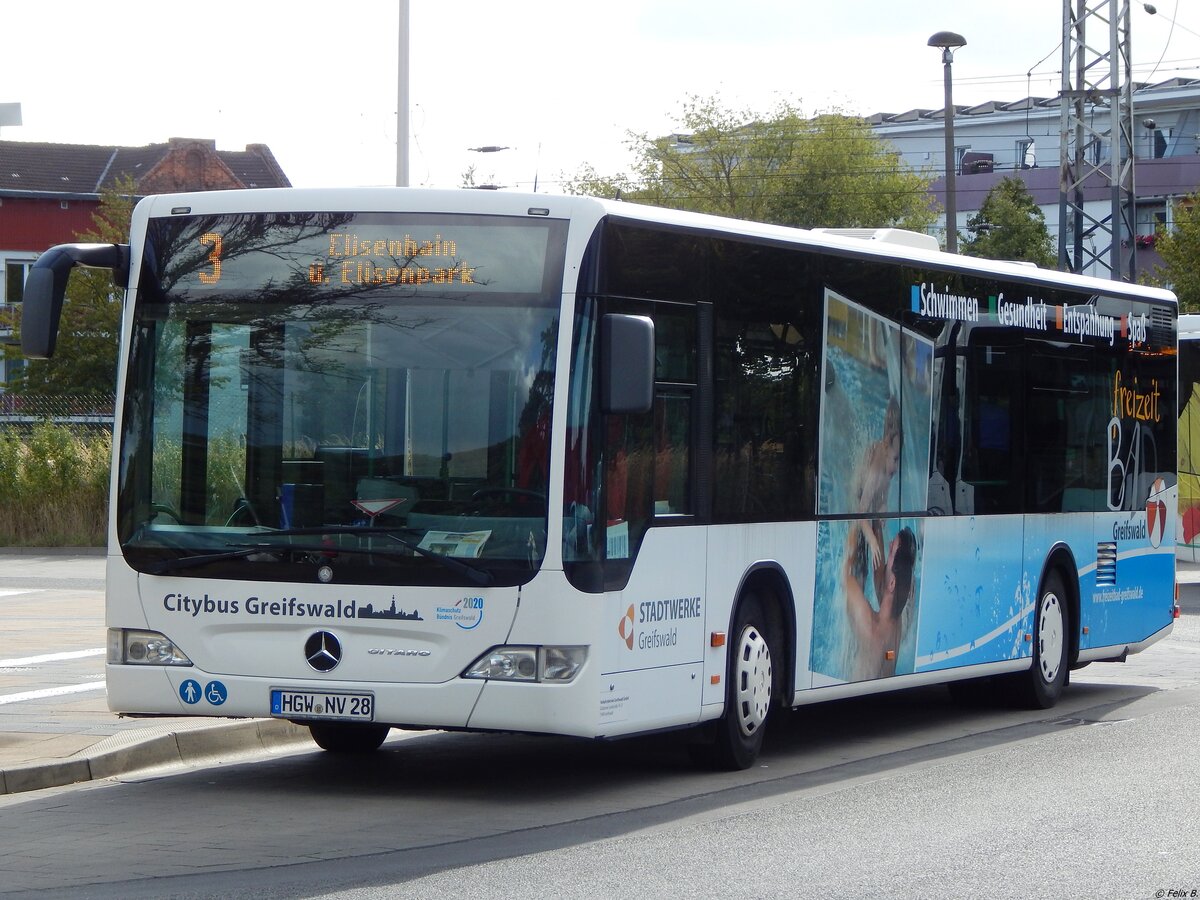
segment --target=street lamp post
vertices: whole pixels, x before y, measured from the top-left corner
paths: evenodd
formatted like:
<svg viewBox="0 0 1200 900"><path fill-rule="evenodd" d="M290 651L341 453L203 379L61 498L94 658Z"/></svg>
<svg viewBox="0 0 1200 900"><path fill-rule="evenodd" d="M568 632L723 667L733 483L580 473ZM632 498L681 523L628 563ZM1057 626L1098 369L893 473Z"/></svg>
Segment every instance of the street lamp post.
<svg viewBox="0 0 1200 900"><path fill-rule="evenodd" d="M952 97L952 74L953 50L966 45L965 39L959 34L948 31L941 31L931 36L928 41L928 46L941 48L943 52L945 107L944 113L945 131L945 171L946 251L952 253L957 253L957 219L955 185L955 164L953 127L954 109Z"/></svg>

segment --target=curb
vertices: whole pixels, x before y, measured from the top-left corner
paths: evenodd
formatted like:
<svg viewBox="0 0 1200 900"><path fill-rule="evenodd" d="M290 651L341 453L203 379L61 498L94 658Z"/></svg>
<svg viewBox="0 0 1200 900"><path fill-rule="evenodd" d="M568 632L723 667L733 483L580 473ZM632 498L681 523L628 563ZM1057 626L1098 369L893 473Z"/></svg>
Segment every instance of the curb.
<svg viewBox="0 0 1200 900"><path fill-rule="evenodd" d="M0 771L0 796L115 777L163 766L209 762L237 753L296 749L304 744L313 746L308 729L284 720L256 719L213 725L207 724L192 728L173 726L161 729L149 728L112 736L72 757L17 766Z"/></svg>
<svg viewBox="0 0 1200 900"><path fill-rule="evenodd" d="M0 546L0 556L68 556L103 557L107 555L107 548L103 546L46 547Z"/></svg>

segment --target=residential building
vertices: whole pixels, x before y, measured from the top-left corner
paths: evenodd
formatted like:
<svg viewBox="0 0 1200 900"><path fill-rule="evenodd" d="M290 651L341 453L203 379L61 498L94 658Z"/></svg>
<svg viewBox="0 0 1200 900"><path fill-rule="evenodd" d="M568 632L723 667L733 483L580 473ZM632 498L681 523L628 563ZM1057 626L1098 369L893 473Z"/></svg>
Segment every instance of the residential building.
<svg viewBox="0 0 1200 900"><path fill-rule="evenodd" d="M1004 177L1019 175L1045 215L1047 226L1057 245L1059 234L1059 165L1062 112L1058 98L1027 97L1013 102L993 102L954 108L954 138L957 227L964 234L967 221L978 212L989 191ZM1135 85L1133 96L1134 124L1134 183L1137 259L1138 272L1150 271L1162 261L1153 250L1157 227L1171 227L1173 203L1200 190L1200 80L1177 78L1159 83ZM931 189L944 207L945 194L945 134L943 109L915 109L899 114L878 113L867 118L877 135L892 142L908 163L937 177ZM1112 189L1106 178L1095 176L1085 183L1084 207L1088 215L1101 221L1111 213ZM1101 98L1094 106L1100 137L1085 149L1091 163L1102 166L1109 160L1111 144L1106 125L1110 111ZM938 226L938 237L944 241L945 217ZM1108 277L1108 270L1090 273Z"/></svg>
<svg viewBox="0 0 1200 900"><path fill-rule="evenodd" d="M39 255L53 245L75 241L78 234L93 229L92 216L99 206L101 194L124 176L132 178L137 196L188 190L218 190L244 188L290 187L290 182L266 144L250 144L242 151L220 151L213 140L172 138L165 143L138 147L82 145L0 141L0 262L4 276L0 284L0 302L7 311L21 302L26 274ZM0 356L0 393L10 374ZM11 341L11 330L0 326L0 341Z"/></svg>

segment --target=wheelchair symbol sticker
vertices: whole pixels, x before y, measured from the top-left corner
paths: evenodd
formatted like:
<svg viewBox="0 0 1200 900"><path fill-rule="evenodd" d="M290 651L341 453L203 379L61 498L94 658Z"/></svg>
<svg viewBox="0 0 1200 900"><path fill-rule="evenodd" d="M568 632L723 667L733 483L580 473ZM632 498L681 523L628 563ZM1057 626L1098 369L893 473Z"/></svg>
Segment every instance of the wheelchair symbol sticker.
<svg viewBox="0 0 1200 900"><path fill-rule="evenodd" d="M202 696L199 683L193 679L187 679L179 686L179 693L182 700L189 705L193 705L199 702Z"/></svg>
<svg viewBox="0 0 1200 900"><path fill-rule="evenodd" d="M214 706L218 706L223 704L227 698L227 690L221 681L210 681L205 688L204 696L207 701Z"/></svg>

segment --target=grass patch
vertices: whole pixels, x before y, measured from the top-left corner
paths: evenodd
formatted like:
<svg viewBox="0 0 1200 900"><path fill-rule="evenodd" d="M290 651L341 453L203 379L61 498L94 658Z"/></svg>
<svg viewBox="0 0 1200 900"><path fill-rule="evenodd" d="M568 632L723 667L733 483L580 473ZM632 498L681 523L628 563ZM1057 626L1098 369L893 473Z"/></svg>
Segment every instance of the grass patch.
<svg viewBox="0 0 1200 900"><path fill-rule="evenodd" d="M107 534L107 515L112 435L105 430L79 431L60 425L42 423L27 431L9 430L0 431L0 546L46 547L71 546L104 546Z"/></svg>

